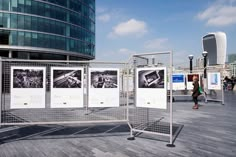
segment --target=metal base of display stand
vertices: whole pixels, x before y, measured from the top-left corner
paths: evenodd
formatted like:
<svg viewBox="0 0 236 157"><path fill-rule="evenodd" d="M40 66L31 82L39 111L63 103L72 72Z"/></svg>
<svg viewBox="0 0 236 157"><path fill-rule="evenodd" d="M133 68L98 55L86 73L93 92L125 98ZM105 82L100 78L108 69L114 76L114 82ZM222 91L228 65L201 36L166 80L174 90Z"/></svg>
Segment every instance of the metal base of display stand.
<svg viewBox="0 0 236 157"><path fill-rule="evenodd" d="M168 144L165 146L170 147L175 147L175 145L173 144Z"/></svg>
<svg viewBox="0 0 236 157"><path fill-rule="evenodd" d="M132 137L128 137L127 140L135 140L135 137L133 135Z"/></svg>

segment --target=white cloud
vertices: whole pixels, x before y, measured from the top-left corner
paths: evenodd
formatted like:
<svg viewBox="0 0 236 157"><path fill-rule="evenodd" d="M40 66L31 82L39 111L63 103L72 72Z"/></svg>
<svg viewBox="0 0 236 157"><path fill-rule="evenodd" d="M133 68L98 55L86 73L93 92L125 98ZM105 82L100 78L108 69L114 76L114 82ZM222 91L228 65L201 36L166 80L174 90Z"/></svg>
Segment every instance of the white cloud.
<svg viewBox="0 0 236 157"><path fill-rule="evenodd" d="M96 13L99 14L99 13L103 13L108 9L106 9L102 7L97 7L96 9Z"/></svg>
<svg viewBox="0 0 236 157"><path fill-rule="evenodd" d="M112 50L108 50L102 51L99 53L97 53L97 55L96 60L99 61L115 61L124 62L128 61L133 54L136 54L136 51L131 50L126 48L119 48L121 49Z"/></svg>
<svg viewBox="0 0 236 157"><path fill-rule="evenodd" d="M111 18L112 17L108 14L102 14L104 15L99 15L98 18L99 21L104 22L108 22Z"/></svg>
<svg viewBox="0 0 236 157"><path fill-rule="evenodd" d="M138 37L143 35L148 32L147 30L147 26L145 22L143 21L139 21L135 19L131 19L125 22L123 22L119 24L114 27L113 26L113 30L109 35L109 37L113 37L124 36L133 35L137 37L138 35Z"/></svg>
<svg viewBox="0 0 236 157"><path fill-rule="evenodd" d="M201 20L206 21L206 25L209 26L226 26L234 24L236 24L236 7L235 0L220 0L210 6L205 10L199 13L198 12L197 18Z"/></svg>
<svg viewBox="0 0 236 157"><path fill-rule="evenodd" d="M158 38L156 39L151 40L147 41L146 41L144 46L146 49L153 50L162 50L167 48L167 44L168 40L167 38Z"/></svg>
<svg viewBox="0 0 236 157"><path fill-rule="evenodd" d="M119 54L128 55L135 54L136 52L128 49L126 48L122 48L121 49L120 48L118 52Z"/></svg>

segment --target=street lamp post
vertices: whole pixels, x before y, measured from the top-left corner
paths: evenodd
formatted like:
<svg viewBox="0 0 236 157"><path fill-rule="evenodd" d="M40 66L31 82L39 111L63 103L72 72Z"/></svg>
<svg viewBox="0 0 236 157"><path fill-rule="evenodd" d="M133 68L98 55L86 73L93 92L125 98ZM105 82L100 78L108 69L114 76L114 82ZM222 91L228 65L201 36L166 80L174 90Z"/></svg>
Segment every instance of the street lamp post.
<svg viewBox="0 0 236 157"><path fill-rule="evenodd" d="M204 51L203 50L202 55L204 58L204 77L206 80L207 76L207 72L206 68L207 62L207 56L208 52L207 51Z"/></svg>
<svg viewBox="0 0 236 157"><path fill-rule="evenodd" d="M192 61L194 56L193 55L189 55L188 57L190 61L190 73L192 73Z"/></svg>
<svg viewBox="0 0 236 157"><path fill-rule="evenodd" d="M202 55L204 58L204 77L203 75L204 79L204 84L203 82L204 86L204 93L207 93L208 92L207 87L207 71L206 67L207 63L207 56L208 52L207 51L203 51L202 54ZM205 98L205 102L207 102L207 98Z"/></svg>

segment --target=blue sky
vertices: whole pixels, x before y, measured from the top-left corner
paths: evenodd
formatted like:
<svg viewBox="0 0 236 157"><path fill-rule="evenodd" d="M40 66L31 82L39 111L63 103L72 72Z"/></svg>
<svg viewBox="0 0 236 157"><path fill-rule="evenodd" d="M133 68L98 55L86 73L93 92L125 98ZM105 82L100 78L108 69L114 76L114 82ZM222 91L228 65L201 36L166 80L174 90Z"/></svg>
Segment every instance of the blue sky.
<svg viewBox="0 0 236 157"><path fill-rule="evenodd" d="M188 66L189 61L187 56L193 54L195 59L201 56L202 50L202 36L203 36L210 32L222 31L226 33L227 37L227 54L236 53L236 0L96 0L96 60L103 61L127 61L132 54L151 52L157 52L169 50L172 50L174 54L174 64L177 66Z"/></svg>

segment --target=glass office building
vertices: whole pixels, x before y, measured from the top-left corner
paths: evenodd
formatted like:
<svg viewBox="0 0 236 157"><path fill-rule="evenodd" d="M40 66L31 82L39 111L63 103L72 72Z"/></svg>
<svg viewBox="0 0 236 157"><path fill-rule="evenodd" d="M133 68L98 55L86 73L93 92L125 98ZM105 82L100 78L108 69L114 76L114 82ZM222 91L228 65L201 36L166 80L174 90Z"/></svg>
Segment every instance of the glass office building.
<svg viewBox="0 0 236 157"><path fill-rule="evenodd" d="M12 58L29 59L41 59L64 60L90 60L95 58L95 0L0 0L0 56Z"/></svg>

